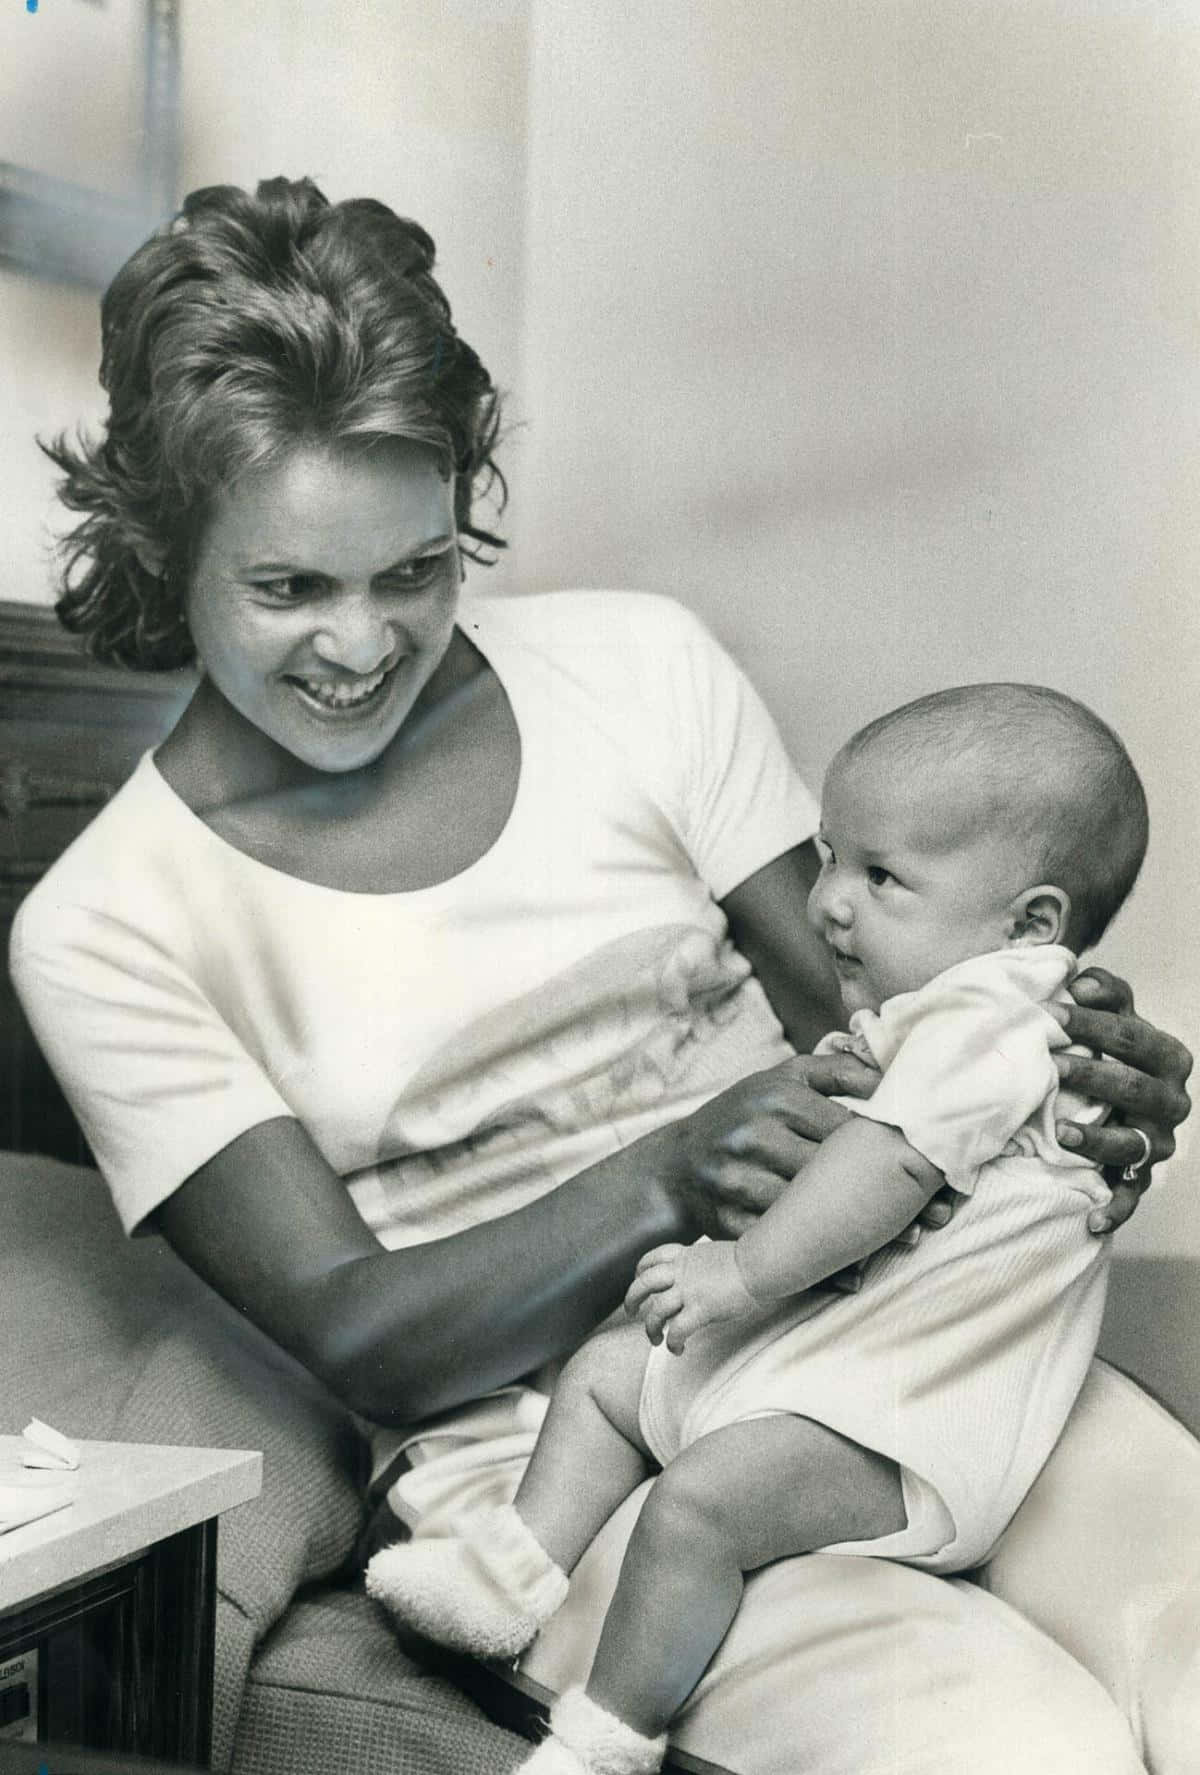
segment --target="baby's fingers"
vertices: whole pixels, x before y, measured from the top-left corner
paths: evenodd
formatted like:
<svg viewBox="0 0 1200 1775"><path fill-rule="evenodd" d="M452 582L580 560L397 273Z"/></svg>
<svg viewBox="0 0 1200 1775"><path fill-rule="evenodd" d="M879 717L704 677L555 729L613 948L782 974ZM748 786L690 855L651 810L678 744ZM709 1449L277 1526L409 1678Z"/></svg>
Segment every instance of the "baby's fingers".
<svg viewBox="0 0 1200 1775"><path fill-rule="evenodd" d="M676 1271L674 1265L660 1264L654 1268L637 1274L626 1293L624 1306L628 1316L635 1317L640 1313L644 1304L650 1297L664 1292L673 1286L676 1278Z"/></svg>
<svg viewBox="0 0 1200 1775"><path fill-rule="evenodd" d="M665 1341L667 1349L674 1354L682 1354L688 1339L707 1322L707 1315L695 1304L682 1305L680 1311L670 1320L665 1329Z"/></svg>
<svg viewBox="0 0 1200 1775"><path fill-rule="evenodd" d="M662 1264L674 1264L685 1249L682 1244L672 1243L653 1248L645 1253L639 1260L635 1270L638 1274Z"/></svg>
<svg viewBox="0 0 1200 1775"><path fill-rule="evenodd" d="M654 1295L644 1306L641 1313L642 1322L651 1343L656 1345L662 1342L665 1328L680 1312L683 1304L681 1294L673 1289L667 1293Z"/></svg>

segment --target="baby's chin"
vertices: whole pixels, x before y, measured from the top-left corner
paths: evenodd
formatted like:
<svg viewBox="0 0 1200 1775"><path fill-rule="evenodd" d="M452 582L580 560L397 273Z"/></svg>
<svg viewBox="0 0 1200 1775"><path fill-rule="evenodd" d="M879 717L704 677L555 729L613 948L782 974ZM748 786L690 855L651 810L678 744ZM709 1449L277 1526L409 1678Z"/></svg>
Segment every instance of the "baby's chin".
<svg viewBox="0 0 1200 1775"><path fill-rule="evenodd" d="M848 1017L858 1010L878 1011L882 998L870 980L862 963L839 955L836 959L836 968L843 1008Z"/></svg>

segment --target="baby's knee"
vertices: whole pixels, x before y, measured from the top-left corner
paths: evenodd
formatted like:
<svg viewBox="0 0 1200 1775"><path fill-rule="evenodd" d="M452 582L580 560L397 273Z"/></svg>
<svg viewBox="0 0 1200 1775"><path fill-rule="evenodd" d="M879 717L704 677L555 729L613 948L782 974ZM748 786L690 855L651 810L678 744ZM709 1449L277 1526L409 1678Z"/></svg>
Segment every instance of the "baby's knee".
<svg viewBox="0 0 1200 1775"><path fill-rule="evenodd" d="M649 1346L639 1327L618 1325L595 1333L570 1357L559 1374L554 1387L554 1405L558 1411L586 1411L596 1408L628 1434L636 1424L637 1406Z"/></svg>
<svg viewBox="0 0 1200 1775"><path fill-rule="evenodd" d="M568 1359L559 1373L554 1385L554 1397L571 1396L593 1396L598 1386L602 1386L612 1367L610 1334L598 1331L588 1338Z"/></svg>
<svg viewBox="0 0 1200 1775"><path fill-rule="evenodd" d="M713 1475L705 1472L702 1463L680 1456L663 1470L655 1480L640 1516L636 1531L641 1541L653 1543L665 1550L689 1549L732 1541L736 1534L736 1506L733 1499L714 1482Z"/></svg>

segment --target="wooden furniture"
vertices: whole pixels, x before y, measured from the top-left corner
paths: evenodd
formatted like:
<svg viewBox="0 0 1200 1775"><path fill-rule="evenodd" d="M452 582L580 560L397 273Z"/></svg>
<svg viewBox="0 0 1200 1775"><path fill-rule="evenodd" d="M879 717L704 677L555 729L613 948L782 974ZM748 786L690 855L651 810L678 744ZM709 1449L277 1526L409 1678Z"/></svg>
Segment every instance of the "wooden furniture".
<svg viewBox="0 0 1200 1775"><path fill-rule="evenodd" d="M195 681L190 673L147 674L101 666L87 657L78 641L61 629L50 608L0 600L0 956L7 956L8 933L19 901L128 775L140 754L163 739L184 707ZM5 965L0 968L0 1148L41 1151L82 1162L88 1158L87 1148L16 1002Z"/></svg>
<svg viewBox="0 0 1200 1775"><path fill-rule="evenodd" d="M0 1672L24 1656L26 1666L0 1695L10 1695L10 1726L18 1725L24 1701L37 1742L132 1753L203 1766L210 1759L218 1515L258 1495L262 1481L262 1456L254 1452L109 1442L83 1442L73 1504L0 1536ZM17 1470L21 1437L0 1435L0 1475Z"/></svg>

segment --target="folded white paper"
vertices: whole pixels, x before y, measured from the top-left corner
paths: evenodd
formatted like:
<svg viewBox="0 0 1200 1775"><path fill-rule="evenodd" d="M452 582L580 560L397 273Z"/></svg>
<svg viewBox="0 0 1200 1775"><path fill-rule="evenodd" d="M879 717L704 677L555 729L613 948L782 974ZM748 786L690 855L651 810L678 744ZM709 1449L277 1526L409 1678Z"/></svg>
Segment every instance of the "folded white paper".
<svg viewBox="0 0 1200 1775"><path fill-rule="evenodd" d="M22 1464L24 1467L74 1471L80 1466L80 1453L77 1447L62 1434L40 1420L32 1418L21 1434L30 1447L21 1451Z"/></svg>

